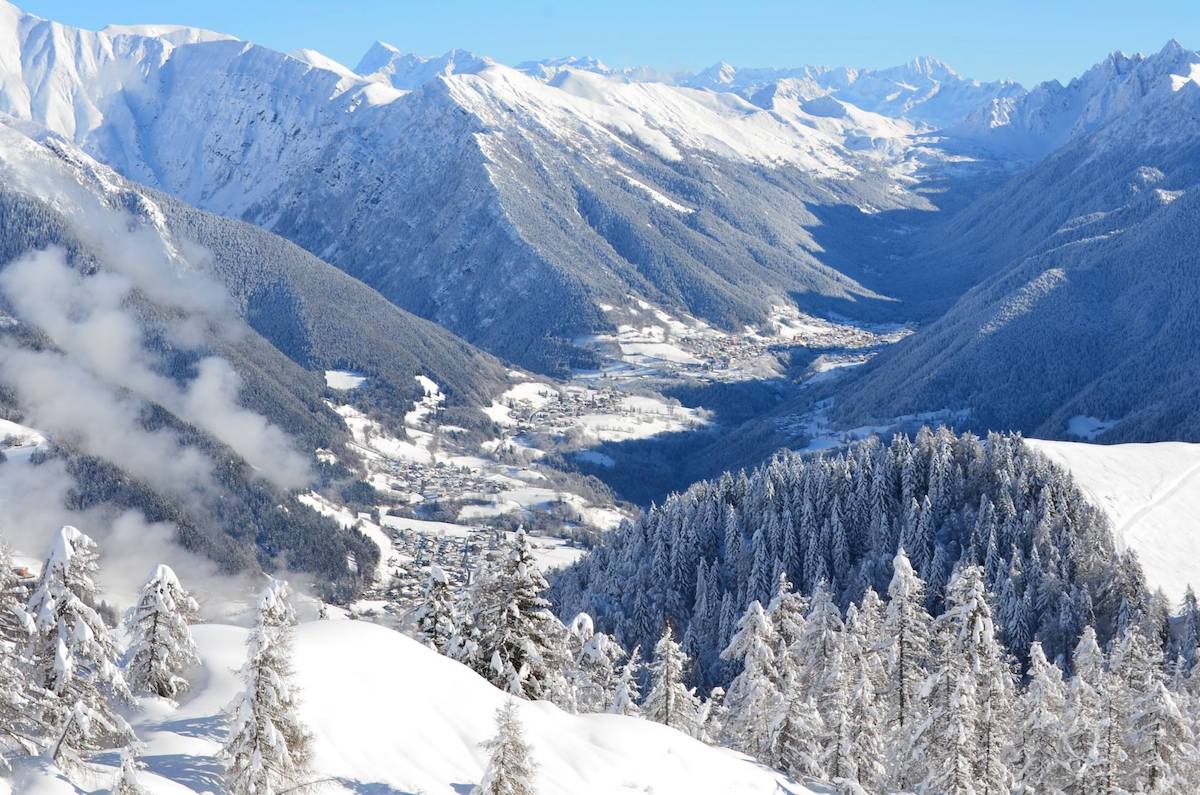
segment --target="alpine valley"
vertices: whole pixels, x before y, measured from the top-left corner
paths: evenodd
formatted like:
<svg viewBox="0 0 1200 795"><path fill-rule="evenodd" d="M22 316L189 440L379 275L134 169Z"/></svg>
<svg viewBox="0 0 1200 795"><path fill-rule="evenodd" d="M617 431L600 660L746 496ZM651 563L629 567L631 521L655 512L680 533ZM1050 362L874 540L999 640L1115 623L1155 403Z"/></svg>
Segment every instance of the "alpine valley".
<svg viewBox="0 0 1200 795"><path fill-rule="evenodd" d="M712 66L695 72L608 66L593 56L552 57L510 65L462 49L427 58L378 41L352 66L308 48L285 53L228 34L175 25L111 25L95 32L40 18L0 0L0 793L360 793L731 793L981 795L1113 795L1200 792L1200 440L1200 54L1172 40L1152 55L1111 54L1067 84L975 80L926 55L892 68Z"/></svg>

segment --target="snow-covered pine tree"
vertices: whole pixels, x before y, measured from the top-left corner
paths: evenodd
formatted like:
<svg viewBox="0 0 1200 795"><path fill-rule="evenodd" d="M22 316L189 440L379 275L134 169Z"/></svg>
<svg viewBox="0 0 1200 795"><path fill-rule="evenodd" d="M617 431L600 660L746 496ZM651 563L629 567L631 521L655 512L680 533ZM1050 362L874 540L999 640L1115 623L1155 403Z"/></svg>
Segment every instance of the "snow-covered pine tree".
<svg viewBox="0 0 1200 795"><path fill-rule="evenodd" d="M7 545L0 541L0 768L8 768L7 757L11 753L33 754L36 750L38 741L45 729L39 718L46 694L34 684L25 654L32 636L36 631L31 619L25 611L25 602L15 575Z"/></svg>
<svg viewBox="0 0 1200 795"><path fill-rule="evenodd" d="M773 649L777 646L775 632L758 601L752 601L738 623L737 631L720 656L724 660L741 664L742 671L732 682L724 700L729 715L723 728L723 742L752 756L763 758L768 754L771 738L771 719L783 708L779 688L780 677Z"/></svg>
<svg viewBox="0 0 1200 795"><path fill-rule="evenodd" d="M576 710L581 713L605 712L613 702L619 685L616 667L617 661L625 655L619 644L609 635L595 631L591 617L581 612L572 621L569 629L574 652L570 680L574 691L573 698Z"/></svg>
<svg viewBox="0 0 1200 795"><path fill-rule="evenodd" d="M889 597L880 633L884 645L883 674L880 696L884 704L884 730L889 751L888 767L892 774L892 784L903 790L916 783L920 773L911 754L914 732L922 714L921 691L930 661L932 619L925 608L924 584L914 571L902 548L893 559L893 576L888 588Z"/></svg>
<svg viewBox="0 0 1200 795"><path fill-rule="evenodd" d="M715 687L710 691L707 699L703 701L702 706L698 713L698 725L697 738L709 744L716 744L724 734L726 724L729 717L729 712L725 704L725 692L723 688Z"/></svg>
<svg viewBox="0 0 1200 795"><path fill-rule="evenodd" d="M821 763L822 755L821 738L825 730L820 714L811 699L803 697L793 677L785 695L784 708L773 725L771 745L765 761L795 778L807 777L822 778L826 775Z"/></svg>
<svg viewBox="0 0 1200 795"><path fill-rule="evenodd" d="M133 730L116 709L117 704L130 702L132 696L117 663L118 648L96 605L97 590L93 577L98 568L98 548L92 539L74 527L64 526L56 535L26 610L33 617L35 632L30 646L36 684L52 696L46 700L46 721L52 728L51 758L59 762L73 762L96 750L122 747L135 740Z"/></svg>
<svg viewBox="0 0 1200 795"><path fill-rule="evenodd" d="M641 716L641 710L638 705L640 698L640 690L638 682L639 673L642 666L640 655L640 648L635 647L628 655L621 669L611 703L608 709L610 713L631 716Z"/></svg>
<svg viewBox="0 0 1200 795"><path fill-rule="evenodd" d="M1140 694L1134 703L1133 721L1135 726L1132 760L1136 766L1134 772L1137 789L1140 793L1166 793L1195 792L1200 786L1200 762L1197 758L1196 738L1188 721L1179 709L1173 696L1162 681L1154 681L1148 692Z"/></svg>
<svg viewBox="0 0 1200 795"><path fill-rule="evenodd" d="M684 683L688 660L679 643L675 641L671 628L668 624L655 647L654 657L651 666L651 687L643 706L643 714L647 719L664 724L688 734L696 733L697 700Z"/></svg>
<svg viewBox="0 0 1200 795"><path fill-rule="evenodd" d="M775 661L780 668L785 667L788 651L804 632L805 615L809 608L809 600L793 589L786 573L780 573L779 579L775 581L775 591L767 608L767 619L775 630Z"/></svg>
<svg viewBox="0 0 1200 795"><path fill-rule="evenodd" d="M1100 772L1097 763L1102 735L1102 712L1101 693L1107 676L1105 655L1097 643L1095 633L1091 626L1086 626L1076 646L1072 657L1074 672L1067 685L1062 718L1067 749L1066 758L1071 774L1066 790L1072 795L1084 795L1101 791Z"/></svg>
<svg viewBox="0 0 1200 795"><path fill-rule="evenodd" d="M245 687L230 709L230 733L221 752L226 763L225 782L229 795L268 795L302 783L307 774L311 748L311 736L298 714L298 695L292 682L291 636L294 619L286 583L273 579L260 597L256 623L247 640L247 660L242 670Z"/></svg>
<svg viewBox="0 0 1200 795"><path fill-rule="evenodd" d="M131 750L127 749L121 755L121 763L111 790L111 795L149 795L149 791L139 782L139 764L137 758Z"/></svg>
<svg viewBox="0 0 1200 795"><path fill-rule="evenodd" d="M877 687L880 680L880 669L875 648L879 606L869 598L875 592L868 590L862 612L851 605L847 612L846 631L846 661L845 680L850 749L854 769L853 778L866 792L878 792L886 783L886 764L883 705L877 694Z"/></svg>
<svg viewBox="0 0 1200 795"><path fill-rule="evenodd" d="M1139 624L1135 622L1113 643L1109 662L1111 692L1115 709L1115 718L1120 727L1123 763L1116 765L1119 774L1117 780L1121 787L1132 792L1144 787L1148 774L1154 763L1152 749L1145 743L1146 727L1139 719L1150 717L1139 707L1139 702L1150 695L1165 678L1162 651L1157 642L1145 634Z"/></svg>
<svg viewBox="0 0 1200 795"><path fill-rule="evenodd" d="M844 642L844 625L842 616L826 583L820 582L811 599L802 634L790 649L799 685L804 696L812 699L820 710L825 691L831 687L829 680L836 668Z"/></svg>
<svg viewBox="0 0 1200 795"><path fill-rule="evenodd" d="M934 623L935 665L927 683L929 719L924 723L917 741L919 758L925 761L927 772L925 790L952 795L994 795L1010 791L1013 778L1004 760L1011 740L1014 688L1009 660L996 635L981 566L963 567L949 583L946 595L946 612Z"/></svg>
<svg viewBox="0 0 1200 795"><path fill-rule="evenodd" d="M1059 669L1047 660L1041 645L1036 641L1031 645L1028 681L1017 703L1018 724L1016 728L1012 766L1016 785L1014 792L1023 795L1062 795L1071 784L1074 778L1070 763L1072 751L1068 743L1066 700L1066 689Z"/></svg>
<svg viewBox="0 0 1200 795"><path fill-rule="evenodd" d="M492 752L481 783L472 789L472 795L535 795L534 776L535 765L531 757L529 745L525 741L516 703L513 699L507 699L496 713L497 734L485 744Z"/></svg>
<svg viewBox="0 0 1200 795"><path fill-rule="evenodd" d="M449 581L443 569L436 564L430 564L421 601L414 612L415 636L418 641L444 655L451 640L458 631L453 600L450 590Z"/></svg>
<svg viewBox="0 0 1200 795"><path fill-rule="evenodd" d="M126 626L130 639L126 670L130 686L135 691L171 699L188 689L190 683L181 675L187 666L198 661L195 644L188 624L196 615L200 606L181 585L174 571L168 566L159 564L150 574L142 586L137 603L126 616Z"/></svg>
<svg viewBox="0 0 1200 795"><path fill-rule="evenodd" d="M573 709L566 674L570 659L566 629L550 610L550 603L542 596L548 586L536 563L531 546L523 530L518 530L503 563L493 576L483 580L475 596L473 624L478 635L477 670L499 687L517 696L554 701L564 708Z"/></svg>
<svg viewBox="0 0 1200 795"><path fill-rule="evenodd" d="M818 699L816 704L821 717L824 730L821 736L821 763L826 775L836 783L841 779L852 780L856 778L856 759L854 755L852 720L850 706L850 692L847 668L848 656L844 642L833 647L829 659L829 667L823 676L817 691Z"/></svg>
<svg viewBox="0 0 1200 795"><path fill-rule="evenodd" d="M26 611L26 595L15 573L10 550L6 541L0 538L0 642L15 653L19 650L22 654L36 630L31 618Z"/></svg>

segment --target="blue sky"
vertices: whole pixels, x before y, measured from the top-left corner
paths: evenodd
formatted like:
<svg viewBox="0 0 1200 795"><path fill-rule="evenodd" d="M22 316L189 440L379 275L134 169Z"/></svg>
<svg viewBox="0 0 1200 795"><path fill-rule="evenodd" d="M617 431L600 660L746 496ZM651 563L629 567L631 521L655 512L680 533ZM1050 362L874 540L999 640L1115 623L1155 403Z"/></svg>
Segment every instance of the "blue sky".
<svg viewBox="0 0 1200 795"><path fill-rule="evenodd" d="M33 13L81 27L98 28L109 22L175 22L216 29L281 50L312 47L352 67L374 39L382 39L409 51L433 55L455 47L470 49L510 64L533 58L575 54L593 55L615 66L646 65L665 70L701 68L722 59L738 65L785 66L809 63L878 67L898 64L916 55L935 55L963 74L984 79L1010 78L1028 85L1050 78L1069 79L1113 50L1155 52L1172 36L1189 47L1200 47L1200 13L1194 3L1170 0L1115 1L1007 0L947 2L943 0L848 0L820 2L772 0L594 0L562 2L514 0L167 0L28 0L16 4Z"/></svg>

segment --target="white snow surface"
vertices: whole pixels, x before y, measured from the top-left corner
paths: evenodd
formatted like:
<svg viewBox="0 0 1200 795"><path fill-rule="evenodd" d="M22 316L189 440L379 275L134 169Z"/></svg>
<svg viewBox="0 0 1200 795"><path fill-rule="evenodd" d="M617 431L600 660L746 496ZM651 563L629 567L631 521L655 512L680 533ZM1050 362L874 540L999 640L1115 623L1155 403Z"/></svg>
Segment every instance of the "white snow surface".
<svg viewBox="0 0 1200 795"><path fill-rule="evenodd" d="M327 370L325 373L325 380L328 387L337 390L350 390L358 388L368 380L364 375L352 371L336 370Z"/></svg>
<svg viewBox="0 0 1200 795"><path fill-rule="evenodd" d="M314 779L334 778L316 791L324 793L363 792L462 795L481 779L489 753L480 745L494 733L494 712L508 697L468 669L392 630L362 621L329 620L301 624L296 632L295 659L304 719L315 734ZM518 701L519 712L536 765L536 790L543 795L568 795L641 792L659 795L778 795L813 792L731 751L710 747L665 726L636 718L613 715L570 715L545 702ZM240 689L234 670L242 663L247 629L208 624L194 628L203 668L192 675L195 689L177 708L160 701L147 702L133 724L148 747L143 758L149 768L140 779L149 792L167 794L220 791L220 765L213 757L226 731L221 711ZM36 795L83 793L37 762L20 767L14 792Z"/></svg>
<svg viewBox="0 0 1200 795"><path fill-rule="evenodd" d="M1179 601L1189 583L1200 587L1200 444L1175 442L1107 445L1030 439L1028 443L1071 472L1079 486L1111 519L1116 542L1136 552L1151 588L1162 588L1170 600Z"/></svg>

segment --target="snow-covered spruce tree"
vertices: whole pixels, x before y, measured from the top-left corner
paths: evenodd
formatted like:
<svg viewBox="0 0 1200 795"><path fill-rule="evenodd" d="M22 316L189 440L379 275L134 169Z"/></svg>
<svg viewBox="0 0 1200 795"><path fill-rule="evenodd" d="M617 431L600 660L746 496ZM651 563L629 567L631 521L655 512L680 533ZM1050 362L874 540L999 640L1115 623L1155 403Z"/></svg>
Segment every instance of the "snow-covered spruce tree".
<svg viewBox="0 0 1200 795"><path fill-rule="evenodd" d="M613 638L607 634L595 631L591 617L582 612L572 620L569 631L573 650L573 659L569 678L573 691L573 699L577 711L581 713L606 712L615 699L617 689L620 685L616 668L617 662L624 656L624 652Z"/></svg>
<svg viewBox="0 0 1200 795"><path fill-rule="evenodd" d="M128 682L134 691L172 699L189 688L189 682L181 675L187 666L199 661L189 625L199 611L199 605L181 585L174 571L168 566L159 564L150 574L143 585L136 604L126 616L126 627L130 639L126 670Z"/></svg>
<svg viewBox="0 0 1200 795"><path fill-rule="evenodd" d="M273 579L260 597L256 623L247 640L247 659L241 673L244 681L243 692L230 707L230 733L222 750L222 756L226 762L225 783L229 795L268 795L304 782L311 752L311 736L298 715L298 695L292 683L291 635L295 620L288 596L287 583Z"/></svg>
<svg viewBox="0 0 1200 795"><path fill-rule="evenodd" d="M821 739L825 729L820 715L811 699L804 698L793 678L785 693L784 709L773 725L772 742L765 761L795 778L807 777L822 778L826 776L821 763L822 756Z"/></svg>
<svg viewBox="0 0 1200 795"><path fill-rule="evenodd" d="M1060 670L1046 659L1040 643L1035 641L1031 648L1027 683L1017 702L1018 722L1013 743L1014 755L1011 765L1016 783L1014 792L1026 795L1062 795L1071 784L1074 778L1070 763L1072 751L1068 741L1068 714L1066 708L1066 689Z"/></svg>
<svg viewBox="0 0 1200 795"><path fill-rule="evenodd" d="M710 691L707 699L703 701L701 709L698 713L698 721L699 727L696 736L704 742L710 744L717 744L724 734L729 712L725 704L725 692L723 688L715 687Z"/></svg>
<svg viewBox="0 0 1200 795"><path fill-rule="evenodd" d="M6 545L0 540L0 768L7 767L7 757L11 754L33 754L46 728L39 719L47 694L34 684L26 653L31 638L36 631L32 621L25 610L25 601L13 570L10 554Z"/></svg>
<svg viewBox="0 0 1200 795"><path fill-rule="evenodd" d="M1105 655L1097 644L1094 630L1089 625L1083 631L1072 656L1074 672L1067 685L1062 718L1067 750L1065 758L1070 770L1070 778L1065 790L1072 795L1084 795L1102 791L1101 772L1099 764L1104 712L1101 697L1107 676Z"/></svg>
<svg viewBox="0 0 1200 795"><path fill-rule="evenodd" d="M728 717L723 728L722 741L729 746L761 759L769 754L773 717L781 711L783 705L779 690L780 676L775 659L776 633L758 601L752 601L739 622L737 632L720 656L722 660L740 663L742 670L734 679L726 693L725 701Z"/></svg>
<svg viewBox="0 0 1200 795"><path fill-rule="evenodd" d="M946 595L946 611L934 624L935 663L927 684L929 717L917 737L917 754L926 766L925 790L950 795L994 795L1011 791L1012 776L1004 760L1011 741L1014 689L1009 658L999 643L985 589L983 568L971 566L961 569L949 583Z"/></svg>
<svg viewBox="0 0 1200 795"><path fill-rule="evenodd" d="M642 665L639 648L635 647L629 654L622 666L608 711L614 714L621 714L629 716L641 716L641 710L638 704L640 693L638 678Z"/></svg>
<svg viewBox="0 0 1200 795"><path fill-rule="evenodd" d="M6 541L0 538L0 642L13 651L23 653L36 630L32 620L26 610L27 604L26 596L15 572L10 549Z"/></svg>
<svg viewBox="0 0 1200 795"><path fill-rule="evenodd" d="M96 605L97 590L93 577L98 568L98 548L92 539L74 527L64 526L56 535L28 604L35 630L31 645L31 656L36 684L48 692L45 715L52 732L50 755L55 762L74 762L97 750L122 747L135 740L133 730L115 707L133 698L117 663L118 648Z"/></svg>
<svg viewBox="0 0 1200 795"><path fill-rule="evenodd" d="M418 641L443 654L458 630L453 600L450 590L448 578L442 568L436 564L430 564L421 602L414 611L415 636Z"/></svg>
<svg viewBox="0 0 1200 795"><path fill-rule="evenodd" d="M1197 746L1192 728L1177 706L1175 699L1162 681L1154 681L1147 692L1140 694L1134 703L1133 721L1135 726L1133 754L1137 792L1162 793L1195 792L1200 786L1200 762L1197 758Z"/></svg>
<svg viewBox="0 0 1200 795"><path fill-rule="evenodd" d="M111 795L149 795L149 791L142 786L139 781L139 765L137 757L127 748L121 755L121 763L111 790Z"/></svg>
<svg viewBox="0 0 1200 795"><path fill-rule="evenodd" d="M536 795L533 779L535 766L530 754L530 749L525 740L515 701L509 698L497 711L497 734L485 744L492 752L481 783L472 790L472 795Z"/></svg>
<svg viewBox="0 0 1200 795"><path fill-rule="evenodd" d="M1145 727L1139 720L1138 702L1152 692L1165 678L1161 647L1145 634L1137 623L1130 623L1129 628L1113 643L1109 658L1110 694L1113 703L1114 717L1120 728L1121 762L1115 765L1117 785L1133 793L1144 785L1153 761L1149 750L1144 743Z"/></svg>
<svg viewBox="0 0 1200 795"><path fill-rule="evenodd" d="M534 699L551 700L567 710L573 710L570 687L566 674L570 663L567 630L551 611L549 601L542 597L548 586L538 567L524 530L518 530L505 559L494 575L482 581L474 596L472 623L478 636L478 649L475 655L476 669L497 686L514 695Z"/></svg>
<svg viewBox="0 0 1200 795"><path fill-rule="evenodd" d="M685 676L688 661L668 624L655 647L654 657L650 667L651 673L651 686L643 706L643 714L647 719L664 724L688 734L696 734L698 705L696 698L685 685Z"/></svg>
<svg viewBox="0 0 1200 795"><path fill-rule="evenodd" d="M774 593L766 612L768 620L775 631L776 639L775 656L779 665L783 667L792 647L800 638L804 630L809 603L807 598L795 591L785 572L781 572L777 581Z"/></svg>
<svg viewBox="0 0 1200 795"><path fill-rule="evenodd" d="M867 792L877 792L885 786L887 774L886 764L883 704L876 694L880 679L880 666L876 649L879 604L872 590L868 590L863 601L864 608L860 612L852 604L847 612L846 632L847 636L845 681L850 751L853 762L853 780Z"/></svg>
<svg viewBox="0 0 1200 795"><path fill-rule="evenodd" d="M1123 743L1125 762L1120 781L1125 789L1136 792L1177 792L1198 787L1196 751L1192 729L1178 708L1175 699L1167 689L1161 647L1135 626L1115 643L1110 662L1113 677L1118 683L1117 700L1125 717Z"/></svg>
<svg viewBox="0 0 1200 795"><path fill-rule="evenodd" d="M892 774L892 785L905 790L917 782L920 773L911 753L915 729L923 713L921 693L931 655L931 618L925 608L924 584L913 570L903 549L893 559L893 576L888 588L889 599L880 633L884 645L883 678L880 694L884 707L885 734L889 751L888 767Z"/></svg>
<svg viewBox="0 0 1200 795"><path fill-rule="evenodd" d="M837 670L845 640L842 614L833 600L831 593L824 583L819 583L810 601L808 613L801 635L791 648L791 658L801 691L814 701L821 710L825 693L837 685L833 680Z"/></svg>
<svg viewBox="0 0 1200 795"><path fill-rule="evenodd" d="M818 694L817 705L824 729L820 739L822 748L821 763L827 777L837 783L841 780L854 780L856 776L856 759L854 753L854 729L850 707L850 697L847 664L849 660L844 642L832 648L829 668L823 677Z"/></svg>

